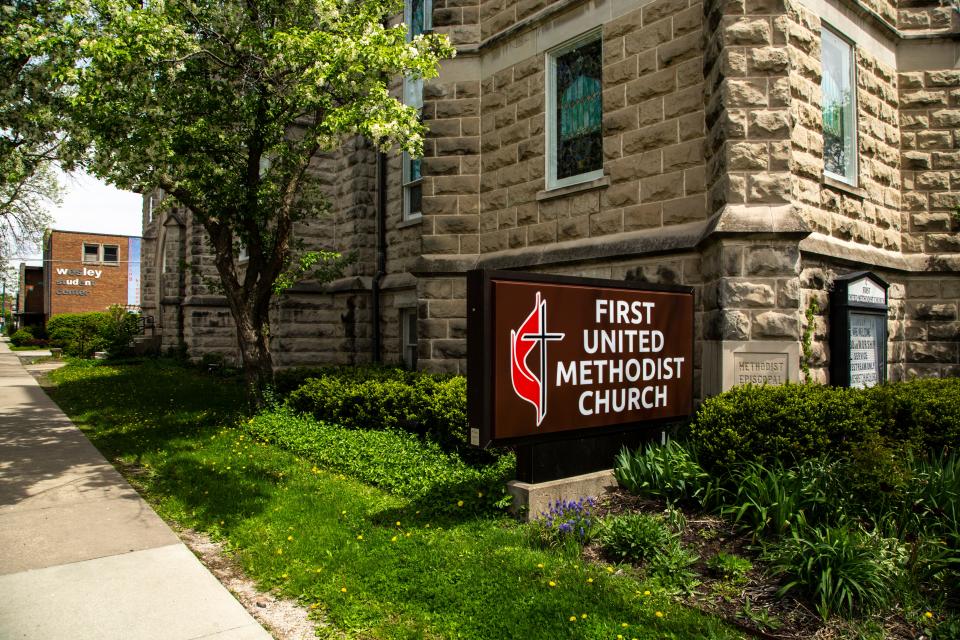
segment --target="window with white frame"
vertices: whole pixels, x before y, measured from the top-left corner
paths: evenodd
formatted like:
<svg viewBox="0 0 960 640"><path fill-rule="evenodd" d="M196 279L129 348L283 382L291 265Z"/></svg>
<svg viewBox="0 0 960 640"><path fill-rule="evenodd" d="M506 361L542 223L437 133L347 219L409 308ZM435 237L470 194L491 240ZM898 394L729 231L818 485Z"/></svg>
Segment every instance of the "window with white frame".
<svg viewBox="0 0 960 640"><path fill-rule="evenodd" d="M404 220L419 218L422 213L422 186L421 159L402 153L403 215ZM407 39L410 40L432 29L432 0L405 0L404 17L407 28ZM403 83L403 103L422 111L423 105L423 78L406 77Z"/></svg>
<svg viewBox="0 0 960 640"><path fill-rule="evenodd" d="M100 261L100 245L96 244L84 243L82 253L82 261L86 263L95 263Z"/></svg>
<svg viewBox="0 0 960 640"><path fill-rule="evenodd" d="M547 52L547 130L548 134L547 173L547 189L557 188L594 180L603 176L602 99L602 32L596 29Z"/></svg>
<svg viewBox="0 0 960 640"><path fill-rule="evenodd" d="M415 370L417 366L418 346L417 323L417 308L400 309L401 333L401 354L404 367L410 370Z"/></svg>
<svg viewBox="0 0 960 640"><path fill-rule="evenodd" d="M240 263L249 262L249 254L248 249L246 244L241 241L238 248L237 255L237 262Z"/></svg>
<svg viewBox="0 0 960 640"><path fill-rule="evenodd" d="M824 26L822 30L822 106L824 149L824 174L828 177L856 186L857 182L857 154L856 75L855 53L853 44L838 33Z"/></svg>
<svg viewBox="0 0 960 640"><path fill-rule="evenodd" d="M119 245L102 245L102 263L119 264Z"/></svg>

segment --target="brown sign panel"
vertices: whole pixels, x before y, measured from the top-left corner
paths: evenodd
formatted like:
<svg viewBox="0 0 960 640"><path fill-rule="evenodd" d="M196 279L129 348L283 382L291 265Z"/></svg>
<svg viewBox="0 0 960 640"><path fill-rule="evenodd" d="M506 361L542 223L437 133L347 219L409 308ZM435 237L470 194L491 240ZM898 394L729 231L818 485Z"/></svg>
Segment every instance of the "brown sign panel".
<svg viewBox="0 0 960 640"><path fill-rule="evenodd" d="M468 309L469 407L472 443L481 445L544 439L567 432L632 425L643 422L684 417L692 412L693 350L693 296L691 288L654 288L620 282L505 272L477 271L468 274Z"/></svg>

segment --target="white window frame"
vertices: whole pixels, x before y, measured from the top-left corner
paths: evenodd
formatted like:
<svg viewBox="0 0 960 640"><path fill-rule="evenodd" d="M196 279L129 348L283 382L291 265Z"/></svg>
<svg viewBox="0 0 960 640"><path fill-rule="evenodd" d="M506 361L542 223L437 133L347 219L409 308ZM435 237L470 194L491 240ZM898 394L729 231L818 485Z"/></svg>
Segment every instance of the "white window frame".
<svg viewBox="0 0 960 640"><path fill-rule="evenodd" d="M423 189L422 163L421 166L421 177L417 179L411 179L410 174L410 163L412 159L407 152L403 152L402 157L403 210L403 220L414 220L422 217ZM421 192L421 211L411 211L411 194L412 188L420 186Z"/></svg>
<svg viewBox="0 0 960 640"><path fill-rule="evenodd" d="M150 195L148 198L148 221L147 219L148 224L153 222L154 216L154 196Z"/></svg>
<svg viewBox="0 0 960 640"><path fill-rule="evenodd" d="M823 172L826 177L857 188L859 179L859 135L857 68L857 49L854 41L843 34L840 30L825 22L821 23L821 39L824 33L828 33L842 43L846 44L850 52L850 74L849 81L852 94L852 106L851 111L853 123L851 131L852 138L851 147L853 157L851 161L851 176L840 175L827 170L825 161ZM821 66L825 61L821 52Z"/></svg>
<svg viewBox="0 0 960 640"><path fill-rule="evenodd" d="M416 370L417 366L419 340L417 328L418 316L418 310L416 307L400 308L400 324L401 338L400 342L401 352L401 361L404 367L410 370ZM412 324L413 334L417 337L416 341L411 342L409 339Z"/></svg>
<svg viewBox="0 0 960 640"><path fill-rule="evenodd" d="M120 265L120 246L111 244L107 245L101 244L100 247L100 262L103 264L112 264ZM105 259L106 247L112 247L116 249L117 261L108 261Z"/></svg>
<svg viewBox="0 0 960 640"><path fill-rule="evenodd" d="M101 245L97 243L93 243L83 242L82 245L81 262L88 264L96 264L100 262L102 258L101 253ZM91 260L87 259L87 247L91 247L96 249L96 258Z"/></svg>
<svg viewBox="0 0 960 640"><path fill-rule="evenodd" d="M604 168L560 179L556 179L557 169L557 151L556 118L557 97L556 92L556 62L557 58L571 51L596 40L600 40L602 57L602 29L598 27L582 34L546 52L546 125L547 145L546 164L547 190L560 188L592 181L601 178L604 174Z"/></svg>
<svg viewBox="0 0 960 640"><path fill-rule="evenodd" d="M249 253L246 244L241 241L239 244L237 255L237 260L238 264L245 263L249 261Z"/></svg>

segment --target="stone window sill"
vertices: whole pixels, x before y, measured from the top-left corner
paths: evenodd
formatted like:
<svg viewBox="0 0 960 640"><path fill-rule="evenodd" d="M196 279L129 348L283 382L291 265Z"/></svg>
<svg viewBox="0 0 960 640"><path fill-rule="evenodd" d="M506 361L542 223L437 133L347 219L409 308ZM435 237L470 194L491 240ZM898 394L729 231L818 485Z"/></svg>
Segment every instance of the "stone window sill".
<svg viewBox="0 0 960 640"><path fill-rule="evenodd" d="M825 175L822 175L822 184L827 187L840 191L861 199L865 199L867 195L866 190L862 188L853 186Z"/></svg>
<svg viewBox="0 0 960 640"><path fill-rule="evenodd" d="M417 225L422 224L423 220L422 215L416 217L403 220L400 221L396 226L397 229L402 229L410 227Z"/></svg>
<svg viewBox="0 0 960 640"><path fill-rule="evenodd" d="M580 192L609 187L610 181L608 176L603 176L594 180L569 186L556 188L537 192L536 197L536 201L543 201L565 196Z"/></svg>

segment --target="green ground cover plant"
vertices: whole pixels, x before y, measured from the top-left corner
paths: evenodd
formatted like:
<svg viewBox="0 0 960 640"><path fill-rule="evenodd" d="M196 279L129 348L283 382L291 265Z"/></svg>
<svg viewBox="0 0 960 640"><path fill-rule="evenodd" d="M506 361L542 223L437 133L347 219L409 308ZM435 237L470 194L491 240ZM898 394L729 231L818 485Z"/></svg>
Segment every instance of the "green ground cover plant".
<svg viewBox="0 0 960 640"><path fill-rule="evenodd" d="M332 637L381 638L552 639L561 638L741 638L716 618L679 605L655 582L644 582L626 568L584 561L581 557L531 543L528 526L488 510L465 492L445 513L427 512L423 500L396 487L392 492L357 479L381 463L389 475L386 461L327 469L325 459L297 455L260 435L278 424L270 418L245 419L241 385L166 361L126 363L76 361L52 374L52 396L81 427L98 448L126 474L163 517L181 526L196 528L224 541L248 574L262 586L297 599L331 624L326 632ZM318 436L342 441L374 435L397 436L397 432L320 428ZM397 440L376 440L372 446L407 447L421 440L403 433ZM432 454L408 464L432 464Z"/></svg>

